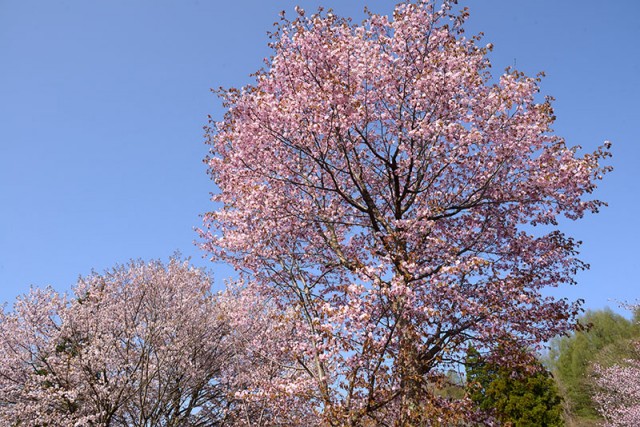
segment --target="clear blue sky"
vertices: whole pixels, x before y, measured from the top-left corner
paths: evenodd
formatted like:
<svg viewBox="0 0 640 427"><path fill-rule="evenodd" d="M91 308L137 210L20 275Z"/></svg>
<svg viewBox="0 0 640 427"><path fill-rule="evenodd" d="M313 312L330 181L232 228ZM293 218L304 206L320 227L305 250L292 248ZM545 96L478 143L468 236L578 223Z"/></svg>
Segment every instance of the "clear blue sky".
<svg viewBox="0 0 640 427"><path fill-rule="evenodd" d="M194 264L211 268L220 283L230 272L207 261L193 244L200 214L212 208L207 195L213 189L201 160L206 153L202 135L207 113L220 119L223 109L208 88L246 85L268 52L266 34L282 9L292 14L296 3L312 12L320 3L359 21L366 3L374 12L389 13L394 1L317 1L109 0L0 0L0 301L10 301L33 285L48 285L64 291L93 268L100 271L131 258L167 258L175 249L193 258ZM467 33L485 32L485 41L494 43L493 69L496 74L511 64L531 75L544 69L543 93L556 96L557 133L590 150L609 138L614 143L614 171L601 185L597 195L611 204L601 213L564 228L583 242L583 257L593 268L578 276L579 286L559 290L558 295L585 299L587 308L600 308L640 296L637 247L640 242L640 150L638 126L640 122L640 4L637 0L599 1L539 0L535 1L477 0L460 3L472 8Z"/></svg>

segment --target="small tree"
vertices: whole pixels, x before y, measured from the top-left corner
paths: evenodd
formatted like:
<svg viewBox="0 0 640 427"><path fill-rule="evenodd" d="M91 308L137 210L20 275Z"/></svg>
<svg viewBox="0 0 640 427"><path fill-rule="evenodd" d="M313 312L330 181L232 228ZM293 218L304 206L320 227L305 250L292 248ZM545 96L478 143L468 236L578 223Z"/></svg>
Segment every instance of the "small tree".
<svg viewBox="0 0 640 427"><path fill-rule="evenodd" d="M594 363L598 363L609 366L616 362L629 357L630 340L640 335L640 329L632 322L609 309L604 310L590 311L580 318L580 322L585 326L584 330L579 330L568 336L553 340L550 355L550 366L564 392L568 411L570 416L579 420L584 423L601 419L592 398L595 390L591 368Z"/></svg>
<svg viewBox="0 0 640 427"><path fill-rule="evenodd" d="M608 426L625 427L632 427L640 425L640 343L636 343L637 358L624 360L620 363L607 368L596 364L595 371L595 383L598 388L594 396L599 413L605 418Z"/></svg>
<svg viewBox="0 0 640 427"><path fill-rule="evenodd" d="M534 360L530 366L513 369L507 366L486 360L476 349L470 349L467 360L467 386L473 401L482 409L494 414L497 420L503 425L511 425L515 427L540 426L563 426L562 411L562 400L554 380L546 369L538 362Z"/></svg>
<svg viewBox="0 0 640 427"><path fill-rule="evenodd" d="M630 345L631 351L629 357L608 366L603 364L595 364L593 377L595 381L596 391L593 397L599 414L605 419L607 426L622 427L632 427L640 425L640 342L635 342ZM637 304L633 307L637 323L640 304Z"/></svg>
<svg viewBox="0 0 640 427"><path fill-rule="evenodd" d="M220 382L222 364L227 358L226 336L227 328L211 294L209 276L174 257L166 266L159 262L132 262L107 272L80 279L69 299L51 290L32 290L29 295L19 298L12 311L0 314L0 419L3 426L212 426L224 418L227 389Z"/></svg>
<svg viewBox="0 0 640 427"><path fill-rule="evenodd" d="M301 8L293 22L284 19L273 37L274 54L267 62L267 69L257 73L255 85L222 93L228 111L222 122L212 124L208 132L210 146L209 173L221 191L213 199L223 207L205 215L204 245L217 259L229 261L252 278L276 307L288 307L287 328L301 332L301 341L285 350L293 371L304 373L314 385L309 402L330 425L427 425L468 421L468 400L451 401L433 393L431 385L464 358L470 344L480 349L497 347L516 357L522 347L533 346L571 328L579 306L540 294L544 287L572 283L575 272L586 267L576 256L578 243L555 228L559 217L578 219L603 204L588 197L606 169L598 163L610 154L604 146L585 156L552 133L553 113L550 100L538 100L538 80L511 69L493 83L486 54L491 46L478 46L479 37L464 38L462 25L467 12L453 13L453 1L400 2L391 18L373 14L361 25L328 13L307 16Z"/></svg>

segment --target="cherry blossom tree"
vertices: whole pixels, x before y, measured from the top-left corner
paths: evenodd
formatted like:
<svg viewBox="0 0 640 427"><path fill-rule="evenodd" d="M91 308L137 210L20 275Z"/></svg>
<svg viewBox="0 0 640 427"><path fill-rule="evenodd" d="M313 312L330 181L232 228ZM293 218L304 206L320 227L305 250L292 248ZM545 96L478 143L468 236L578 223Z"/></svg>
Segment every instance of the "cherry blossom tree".
<svg viewBox="0 0 640 427"><path fill-rule="evenodd" d="M132 262L107 272L80 279L70 299L51 290L33 289L30 294L18 299L12 311L3 312L0 317L0 424L8 426L219 426L227 411L226 386L221 379L221 369L228 353L225 338L228 334L225 321L210 291L210 279L205 273L173 257L168 264Z"/></svg>
<svg viewBox="0 0 640 427"><path fill-rule="evenodd" d="M630 427L640 425L640 342L633 342L634 351L634 357L608 367L598 365L594 365L594 377L597 390L593 397L600 413L606 421L606 426L619 427ZM637 313L640 309L640 304L626 306Z"/></svg>
<svg viewBox="0 0 640 427"><path fill-rule="evenodd" d="M282 320L296 335L287 347L257 343L267 357L282 361L278 382L290 380L292 397L302 377L313 385L306 397L325 424L343 425L425 425L470 420L469 400L443 399L434 392L450 368L463 361L466 348L503 349L495 362L518 363L519 348L531 348L572 327L580 304L541 295L543 288L573 283L573 275L586 267L577 257L578 243L557 228L559 217L577 220L587 212L596 212L603 203L588 196L608 169L600 161L609 156L608 143L587 155L552 132L554 116L550 98L539 99L539 80L512 69L495 79L489 74L488 45L480 46L480 37L465 38L463 26L467 11L455 12L453 1L424 1L399 3L391 17L371 14L361 25L322 11L309 17L301 8L293 22L283 18L272 38L273 55L252 86L221 91L227 111L223 120L208 127L209 173L220 191L212 199L222 207L205 215L204 246L218 260L230 262L255 282L256 295L283 311Z"/></svg>
<svg viewBox="0 0 640 427"><path fill-rule="evenodd" d="M622 361L624 362L607 368L595 366L596 386L600 389L594 396L599 412L607 421L608 426L630 427L640 425L640 343L635 343L639 358Z"/></svg>

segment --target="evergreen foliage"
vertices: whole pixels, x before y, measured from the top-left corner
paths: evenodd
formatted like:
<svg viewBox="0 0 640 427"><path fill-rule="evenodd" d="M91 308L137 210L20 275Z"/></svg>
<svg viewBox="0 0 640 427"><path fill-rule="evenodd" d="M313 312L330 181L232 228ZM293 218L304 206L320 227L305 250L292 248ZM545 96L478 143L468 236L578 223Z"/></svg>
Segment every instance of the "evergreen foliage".
<svg viewBox="0 0 640 427"><path fill-rule="evenodd" d="M471 399L484 411L493 412L501 425L510 425L514 427L545 426L564 426L562 415L562 400L552 375L542 366L536 362L533 366L514 370L483 358L477 350L470 349L467 361L467 382Z"/></svg>

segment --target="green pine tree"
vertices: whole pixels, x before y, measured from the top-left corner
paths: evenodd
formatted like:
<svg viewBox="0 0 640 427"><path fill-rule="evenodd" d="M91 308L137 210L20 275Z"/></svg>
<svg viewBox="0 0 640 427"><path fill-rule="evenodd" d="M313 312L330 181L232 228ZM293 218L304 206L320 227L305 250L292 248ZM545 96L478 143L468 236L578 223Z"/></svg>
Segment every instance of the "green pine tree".
<svg viewBox="0 0 640 427"><path fill-rule="evenodd" d="M559 394L554 380L546 369L538 363L531 369L520 368L515 370L486 361L475 349L470 349L467 358L467 385L471 399L483 410L493 412L501 424L516 427L541 427L564 426L562 415L562 399Z"/></svg>

